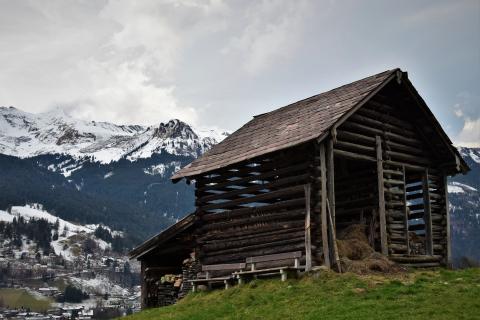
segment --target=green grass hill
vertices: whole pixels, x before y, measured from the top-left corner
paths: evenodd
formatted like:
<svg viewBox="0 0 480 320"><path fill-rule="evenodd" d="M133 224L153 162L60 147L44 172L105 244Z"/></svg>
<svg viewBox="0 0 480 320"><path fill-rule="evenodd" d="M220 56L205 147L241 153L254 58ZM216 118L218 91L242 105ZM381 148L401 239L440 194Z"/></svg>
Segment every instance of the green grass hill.
<svg viewBox="0 0 480 320"><path fill-rule="evenodd" d="M383 319L395 320L420 319L480 319L480 269L470 269L454 271L440 269L432 271L417 270L405 274L387 275L370 275L362 276L351 274L338 274L331 272L322 272L283 282L276 280L258 280L226 290L217 290L190 294L174 306L146 310L125 318L129 320L180 319L190 320L233 319Z"/></svg>

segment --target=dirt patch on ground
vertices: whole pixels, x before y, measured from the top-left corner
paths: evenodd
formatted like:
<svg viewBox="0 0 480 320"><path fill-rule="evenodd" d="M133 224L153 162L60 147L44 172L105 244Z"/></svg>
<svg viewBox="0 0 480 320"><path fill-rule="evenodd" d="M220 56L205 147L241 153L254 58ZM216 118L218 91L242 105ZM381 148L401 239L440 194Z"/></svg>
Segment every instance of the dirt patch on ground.
<svg viewBox="0 0 480 320"><path fill-rule="evenodd" d="M383 273L396 273L405 272L406 268L402 267L376 251L370 246L366 233L367 225L356 224L348 227L340 231L337 235L337 243L339 254L341 267L343 272L351 272L359 274L366 274L374 272Z"/></svg>

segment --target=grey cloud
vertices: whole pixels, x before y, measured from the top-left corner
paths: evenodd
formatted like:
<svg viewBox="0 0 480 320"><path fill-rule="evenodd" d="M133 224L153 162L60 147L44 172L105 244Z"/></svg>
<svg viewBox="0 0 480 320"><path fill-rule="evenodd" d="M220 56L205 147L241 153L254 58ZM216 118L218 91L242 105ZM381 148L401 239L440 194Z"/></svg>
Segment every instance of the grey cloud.
<svg viewBox="0 0 480 320"><path fill-rule="evenodd" d="M177 0L154 1L4 1L0 0L0 105L13 105L31 112L44 111L61 105L78 117L127 123L155 123L174 117L200 125L223 127L232 130L249 120L253 114L262 113L353 80L394 67L406 69L415 85L451 136L460 142L479 117L478 84L480 80L480 1L426 1L416 2L368 1L265 1Z"/></svg>

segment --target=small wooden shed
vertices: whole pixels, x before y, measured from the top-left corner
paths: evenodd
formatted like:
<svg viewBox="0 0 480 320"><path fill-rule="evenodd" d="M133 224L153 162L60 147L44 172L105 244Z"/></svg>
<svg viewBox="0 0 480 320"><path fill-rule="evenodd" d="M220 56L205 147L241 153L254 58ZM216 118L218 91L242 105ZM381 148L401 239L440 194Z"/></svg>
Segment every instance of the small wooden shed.
<svg viewBox="0 0 480 320"><path fill-rule="evenodd" d="M335 263L336 233L349 225L361 223L368 226L368 236L375 250L401 263L424 265L448 265L451 257L449 216L447 192L447 176L468 172L468 167L404 72L395 69L380 73L257 116L203 155L176 173L172 178L175 183L182 179L195 184L195 211L177 224L133 250L130 257L141 260L144 279L154 279L164 272L182 272L181 261L192 256L198 265L243 262L250 256L296 251L302 251L302 262L307 270L316 265L330 266Z"/></svg>

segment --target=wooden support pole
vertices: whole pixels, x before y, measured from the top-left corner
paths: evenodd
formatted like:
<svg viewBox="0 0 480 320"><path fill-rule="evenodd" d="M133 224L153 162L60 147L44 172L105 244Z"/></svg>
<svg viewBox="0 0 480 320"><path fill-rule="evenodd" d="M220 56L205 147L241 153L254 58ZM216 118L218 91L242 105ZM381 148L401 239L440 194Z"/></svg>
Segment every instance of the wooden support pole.
<svg viewBox="0 0 480 320"><path fill-rule="evenodd" d="M287 279L287 274L286 270L282 269L280 270L281 280L283 282L285 282Z"/></svg>
<svg viewBox="0 0 480 320"><path fill-rule="evenodd" d="M140 278L141 276L141 308L143 309L147 307L147 302L146 304L147 298L147 291L146 276L145 272L146 266L145 267L146 262L144 261L140 261L141 269Z"/></svg>
<svg viewBox="0 0 480 320"><path fill-rule="evenodd" d="M311 188L310 184L306 184L305 187L305 204L306 208L305 221L305 254L306 260L305 271L310 271L312 267L312 263L311 240L311 213L310 204L311 192Z"/></svg>
<svg viewBox="0 0 480 320"><path fill-rule="evenodd" d="M327 200L327 205L329 222L329 226L332 238L332 242L333 246L332 245L333 254L337 267L339 273L343 272L342 271L337 244L336 241L336 233L335 229L333 225L333 220L331 210L328 199Z"/></svg>
<svg viewBox="0 0 480 320"><path fill-rule="evenodd" d="M333 137L328 141L327 152L327 174L328 176L327 180L328 188L327 186L328 193L328 197L330 212L332 216L333 228L335 229L336 225L335 210L335 192L334 185L335 187L334 176L334 141Z"/></svg>
<svg viewBox="0 0 480 320"><path fill-rule="evenodd" d="M376 149L377 171L378 199L378 207L380 227L381 247L381 251L383 255L388 255L388 244L386 222L385 203L384 186L383 163L382 150L382 146L381 137L377 135L376 138Z"/></svg>
<svg viewBox="0 0 480 320"><path fill-rule="evenodd" d="M429 178L428 169L426 169L424 173L423 180L423 190L424 210L425 232L426 248L426 252L429 256L433 254L433 240L432 231L431 208L430 196L429 183Z"/></svg>
<svg viewBox="0 0 480 320"><path fill-rule="evenodd" d="M409 233L408 226L409 216L407 203L406 178L406 171L405 166L402 166L403 178L403 196L404 208L403 206L404 215L405 231L407 250L407 254L411 253L410 252L410 248Z"/></svg>
<svg viewBox="0 0 480 320"><path fill-rule="evenodd" d="M446 263L448 268L452 268L451 246L451 229L450 214L448 196L448 178L446 174L444 174L443 179L444 196L446 215L446 226L447 248L447 252Z"/></svg>
<svg viewBox="0 0 480 320"><path fill-rule="evenodd" d="M320 153L321 175L321 225L322 241L322 245L324 257L324 265L330 268L331 265L330 262L329 243L328 238L328 230L327 207L327 187L326 166L325 147L323 143L320 146Z"/></svg>

